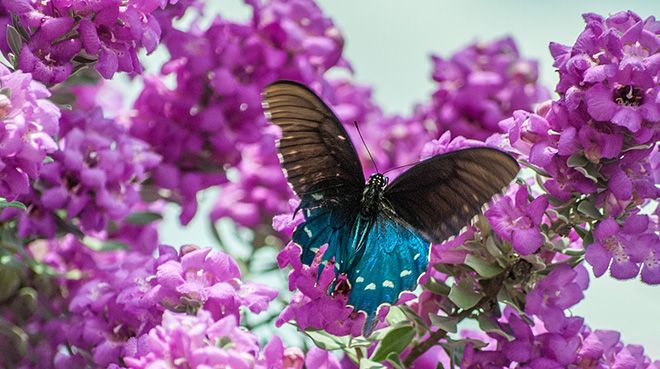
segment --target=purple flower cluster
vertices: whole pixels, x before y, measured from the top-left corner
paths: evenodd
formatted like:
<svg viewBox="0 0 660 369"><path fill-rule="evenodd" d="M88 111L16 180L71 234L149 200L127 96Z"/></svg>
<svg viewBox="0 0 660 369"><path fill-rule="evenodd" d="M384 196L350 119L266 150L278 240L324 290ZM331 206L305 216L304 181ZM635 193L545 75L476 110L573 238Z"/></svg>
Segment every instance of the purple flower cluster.
<svg viewBox="0 0 660 369"><path fill-rule="evenodd" d="M447 59L433 55L433 80L438 83L428 110L428 119L435 123L438 132L451 131L452 135L484 140L493 133L502 132L497 123L509 116L517 109L531 110L534 104L548 98L548 92L538 84L538 66L536 61L521 58L516 45L511 38L503 38L487 43L478 43L470 45L460 50Z"/></svg>
<svg viewBox="0 0 660 369"><path fill-rule="evenodd" d="M289 290L297 290L291 301L277 319L276 325L280 326L289 321L295 321L300 330L304 330L308 328L322 329L331 334L341 336L349 334L355 336L360 336L365 320L365 315L354 311L352 307L347 305L348 295L339 293L330 296L331 285L334 286L336 274L333 261L322 262L322 257L327 246L321 247L311 265L304 265L301 261L301 247L290 242L278 255L278 265L282 268L288 266L292 267L289 277ZM323 310L323 314L318 313Z"/></svg>
<svg viewBox="0 0 660 369"><path fill-rule="evenodd" d="M44 309L50 309L53 316L47 319L48 313L36 314L32 321L30 333L40 342L35 353L41 356L40 365L60 367L83 368L89 358L97 367L119 364L121 358L133 368L142 361L135 361L144 353L152 352L159 355L147 355L143 360L160 359L161 349L174 341L178 342L180 334L172 330L177 323L200 321L246 343L256 344L256 338L236 326L240 319L239 309L243 307L257 313L267 308L269 302L277 295L276 291L263 286L242 281L236 262L224 253L188 246L182 247L180 253L168 246L160 246L158 258L140 252L122 251L95 252L70 235L61 241L36 242L29 249L36 259L64 275L73 271L85 278L79 280L62 278L59 282L67 292L58 298L49 300ZM236 352L256 352L250 347L237 345ZM179 347L187 354L196 355L194 347ZM75 349L66 353L57 351L62 344ZM188 325L184 324L180 328L195 336ZM280 352L280 361L285 359Z"/></svg>
<svg viewBox="0 0 660 369"><path fill-rule="evenodd" d="M242 152L252 152L251 156L265 156L264 160L254 159L273 170L263 172L275 172L274 148L264 147L273 145L274 137L268 130L261 106L261 91L268 84L278 79L292 79L311 85L323 84L322 74L328 69L340 64L343 40L330 20L325 17L314 3L308 0L286 1L277 0L263 5L253 4L253 17L248 25L217 19L208 29L185 32L173 30L165 37L164 42L170 51L171 59L163 68L163 74L173 74L176 78L176 88L170 89L157 79L146 79L144 89L135 104L135 114L131 126L131 133L149 143L163 158L163 162L154 172L153 181L156 186L169 191L165 197L182 205L181 222L186 224L196 212L196 193L200 190L227 182L225 169L239 167L239 180L244 169L247 182L239 185L227 184L227 195L239 201L236 207L250 209L261 206L265 198L281 199L283 205L290 194L281 174L270 180L257 173L255 164L240 165ZM279 201L272 201L256 218L267 217L284 210ZM220 205L214 217L234 214ZM255 219L242 218L238 222L247 225L254 224ZM259 194L244 198L249 193L261 189ZM274 186L268 186L268 180L281 182Z"/></svg>
<svg viewBox="0 0 660 369"><path fill-rule="evenodd" d="M581 317L566 317L563 312L583 298L582 292L588 285L587 271L579 267L574 270L563 264L554 270L545 278L537 283L536 287L529 293L525 311L528 315L537 317L533 322L527 317L523 319L519 314L507 308L499 322L502 331L510 333L509 338L493 333L478 338L489 343L488 348L476 349L472 343L468 344L462 360L461 368L497 368L517 366L537 369L544 368L588 367L593 368L614 368L622 366L640 368L657 368L658 362L653 362L643 354L643 347L635 345L625 345L620 342L620 333L612 331L593 331L586 326Z"/></svg>
<svg viewBox="0 0 660 369"><path fill-rule="evenodd" d="M0 118L2 122L0 126L0 197L12 201L20 195L29 193L29 180L38 178L40 172L47 154L51 153L58 148L53 138L58 132L60 113L59 109L47 99L51 94L44 86L33 80L30 74L26 74L19 71L11 72L4 66L0 64Z"/></svg>
<svg viewBox="0 0 660 369"><path fill-rule="evenodd" d="M214 319L211 313L201 309L195 316L165 311L162 323L147 334L131 342L129 354L123 358L126 367L132 369L140 369L160 367L168 367L178 368L185 364L185 368L198 369L213 367L244 369L301 369L306 362L308 367L323 368L339 368L338 362L331 354L316 348L310 350L306 359L302 351L294 347L285 348L280 338L274 335L261 350L256 336L238 326L235 316L228 316L219 320ZM118 365L110 365L110 369L119 369Z"/></svg>
<svg viewBox="0 0 660 369"><path fill-rule="evenodd" d="M17 66L22 70L33 74L35 79L46 84L55 84L63 81L78 68L87 64L95 63L95 68L103 78L109 79L117 72L142 73L142 68L137 55L138 51L143 49L150 53L154 51L159 42L161 34L160 24L151 13L159 7L164 8L170 2L166 0L136 0L122 1L108 0L91 2L61 1L50 3L22 0L4 0L3 4L8 14L20 18L17 33L21 35L22 45L13 45L21 48L13 51L17 60Z"/></svg>
<svg viewBox="0 0 660 369"><path fill-rule="evenodd" d="M70 220L76 219L83 231L102 231L109 220L121 220L139 200L139 185L147 176L149 171L159 163L160 157L152 152L146 143L130 136L123 127L114 120L104 118L99 108L88 111L76 110L64 113L60 122L59 141L59 149L51 154L53 161L44 165L39 179L29 194L18 198L30 207L28 212L5 211L4 217L19 216L19 232L21 236L34 235L53 236L57 229L57 210L66 209L66 217Z"/></svg>
<svg viewBox="0 0 660 369"><path fill-rule="evenodd" d="M594 240L592 245L586 244L588 262L592 265L597 276L603 275L613 259L611 272L614 277L622 279L635 277L644 264L642 279L648 283L658 283L657 246L659 242L657 216L639 215L640 208L649 201L660 196L657 186L657 164L660 160L657 145L660 117L658 109L658 76L659 24L652 16L644 21L631 11L618 13L606 18L593 14L583 15L587 25L572 47L551 43L550 49L560 76L557 91L560 95L560 99L540 106L536 114L519 111L499 124L508 134L510 146L532 164L543 171L548 178L541 184L549 195L549 199L559 212L576 203L581 212L598 222L590 231ZM583 218L576 223L586 223Z"/></svg>

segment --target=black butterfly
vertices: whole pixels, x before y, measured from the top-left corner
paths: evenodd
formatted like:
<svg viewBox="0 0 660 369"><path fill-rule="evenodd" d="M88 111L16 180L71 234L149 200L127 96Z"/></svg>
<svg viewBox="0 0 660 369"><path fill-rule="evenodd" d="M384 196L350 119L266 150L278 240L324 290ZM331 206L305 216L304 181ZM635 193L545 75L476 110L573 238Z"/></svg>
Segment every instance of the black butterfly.
<svg viewBox="0 0 660 369"><path fill-rule="evenodd" d="M330 108L311 90L295 81L277 81L264 89L263 103L267 118L282 129L282 136L278 143L279 158L288 181L301 200L299 208L303 210L305 222L296 227L292 240L303 248L302 261L309 266L320 246L328 243L323 260L335 259L338 274L347 275L350 291L348 303L357 310L366 312L365 332L371 332L379 305L395 303L401 292L415 290L419 278L427 269L430 242L439 243L456 234L481 210L482 205L512 180L520 169L517 163L509 154L490 148L471 148L438 155L422 161L400 175L389 186L387 177L379 173L373 174L365 184L363 171L355 149L345 129Z"/></svg>

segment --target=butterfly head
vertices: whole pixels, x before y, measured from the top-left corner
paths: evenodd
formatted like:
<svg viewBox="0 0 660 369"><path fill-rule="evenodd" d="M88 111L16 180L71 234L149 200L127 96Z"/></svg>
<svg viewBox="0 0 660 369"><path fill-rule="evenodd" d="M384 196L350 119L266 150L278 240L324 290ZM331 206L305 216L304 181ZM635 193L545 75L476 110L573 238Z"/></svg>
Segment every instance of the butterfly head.
<svg viewBox="0 0 660 369"><path fill-rule="evenodd" d="M375 173L370 176L370 177L367 183L367 187L376 188L382 190L388 183L389 182L389 178L380 173Z"/></svg>

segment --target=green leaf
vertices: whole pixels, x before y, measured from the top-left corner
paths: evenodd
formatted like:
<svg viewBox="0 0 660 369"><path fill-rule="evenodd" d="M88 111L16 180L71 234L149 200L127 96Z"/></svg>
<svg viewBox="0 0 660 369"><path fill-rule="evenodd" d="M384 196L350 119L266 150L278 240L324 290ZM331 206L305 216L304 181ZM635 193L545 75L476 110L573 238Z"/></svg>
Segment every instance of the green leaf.
<svg viewBox="0 0 660 369"><path fill-rule="evenodd" d="M491 226L487 218L487 217L484 216L480 214L478 217L479 221L478 224L482 234L488 234L491 230Z"/></svg>
<svg viewBox="0 0 660 369"><path fill-rule="evenodd" d="M438 327L447 332L456 333L457 329L458 319L454 317L442 316L433 314L429 314L429 317L433 325Z"/></svg>
<svg viewBox="0 0 660 369"><path fill-rule="evenodd" d="M386 369L388 368L384 365L380 363L364 358L363 357L360 361L359 365L359 369Z"/></svg>
<svg viewBox="0 0 660 369"><path fill-rule="evenodd" d="M22 40L27 41L31 38L30 37L28 33L23 26L20 19L18 15L12 15L12 25L18 32L22 39Z"/></svg>
<svg viewBox="0 0 660 369"><path fill-rule="evenodd" d="M415 336L415 332L413 326L400 326L392 329L384 336L376 348L371 358L371 360L379 362L385 360L391 353L399 354L407 347Z"/></svg>
<svg viewBox="0 0 660 369"><path fill-rule="evenodd" d="M23 41L19 33L16 28L11 25L7 25L7 33L6 37L7 39L7 43L14 54L15 55L19 55L22 48Z"/></svg>
<svg viewBox="0 0 660 369"><path fill-rule="evenodd" d="M593 164L589 164L589 165L582 167L578 167L574 168L574 169L582 174L582 175L591 180L595 183L598 183L598 178L599 174L597 169Z"/></svg>
<svg viewBox="0 0 660 369"><path fill-rule="evenodd" d="M519 159L520 164L521 163L535 172L539 175L545 177L550 178L552 177L548 172L524 159Z"/></svg>
<svg viewBox="0 0 660 369"><path fill-rule="evenodd" d="M501 329L493 320L485 314L480 314L477 319L480 328L485 332L490 332L498 334L510 340L514 338L508 334Z"/></svg>
<svg viewBox="0 0 660 369"><path fill-rule="evenodd" d="M387 360L391 365L394 369L406 369L405 365L403 363L400 358L398 354L392 353L387 358Z"/></svg>
<svg viewBox="0 0 660 369"><path fill-rule="evenodd" d="M573 154L568 158L566 162L569 167L575 168L579 167L583 167L589 164L590 163L588 159L583 155L579 154Z"/></svg>
<svg viewBox="0 0 660 369"><path fill-rule="evenodd" d="M499 247L497 245L495 241L495 237L493 235L489 235L485 243L486 249L490 255L491 255L496 258L501 258L505 257L503 253Z"/></svg>
<svg viewBox="0 0 660 369"><path fill-rule="evenodd" d="M581 213L591 217L595 219L601 219L602 216L595 206L595 199L591 196L586 199L580 202L577 207L577 210Z"/></svg>
<svg viewBox="0 0 660 369"><path fill-rule="evenodd" d="M0 264L0 303L13 295L20 285L21 280L19 276L20 270L14 263L9 262L7 263Z"/></svg>
<svg viewBox="0 0 660 369"><path fill-rule="evenodd" d="M335 336L321 330L308 330L303 332L315 343L317 347L329 351L343 349L348 347L348 341L350 336L340 337Z"/></svg>
<svg viewBox="0 0 660 369"><path fill-rule="evenodd" d="M128 245L120 241L114 240L102 240L92 237L86 236L82 241L86 246L93 250L98 251L105 251L122 250L130 248Z"/></svg>
<svg viewBox="0 0 660 369"><path fill-rule="evenodd" d="M459 283L452 286L448 298L458 306L463 309L468 309L476 305L478 301L482 298L481 294L475 291L470 280L467 278L463 278Z"/></svg>
<svg viewBox="0 0 660 369"><path fill-rule="evenodd" d="M27 207L22 203L18 201L14 201L8 202L5 200L0 198L0 209L7 208L16 208L25 211L27 211Z"/></svg>
<svg viewBox="0 0 660 369"><path fill-rule="evenodd" d="M427 290L431 291L433 294L446 296L448 295L450 291L450 287L445 284L444 282L436 280L437 279L430 278L430 279L424 286Z"/></svg>
<svg viewBox="0 0 660 369"><path fill-rule="evenodd" d="M388 325L391 326L396 324L407 320L407 318L403 311L399 307L395 306L391 306L388 314L386 318Z"/></svg>
<svg viewBox="0 0 660 369"><path fill-rule="evenodd" d="M146 211L147 212L136 212L128 215L125 219L126 222L137 225L144 225L149 224L155 221L162 220L162 215L158 213L154 212L150 212Z"/></svg>
<svg viewBox="0 0 660 369"><path fill-rule="evenodd" d="M491 278L497 275L504 270L496 264L492 264L483 259L471 254L466 257L465 264L469 266L477 272L481 276L487 278Z"/></svg>

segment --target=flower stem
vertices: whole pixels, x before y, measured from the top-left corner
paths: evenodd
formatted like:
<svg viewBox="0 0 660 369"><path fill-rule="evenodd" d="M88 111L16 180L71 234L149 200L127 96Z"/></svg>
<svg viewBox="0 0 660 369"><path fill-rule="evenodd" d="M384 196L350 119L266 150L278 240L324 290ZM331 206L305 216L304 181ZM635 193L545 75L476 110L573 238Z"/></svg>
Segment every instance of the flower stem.
<svg viewBox="0 0 660 369"><path fill-rule="evenodd" d="M506 270L491 279L483 281L482 284L485 294L474 306L451 316L457 318L458 323L469 316L476 310L479 309L496 297L505 278L510 271ZM440 329L430 334L430 335L427 339L414 346L409 354L404 361L405 367L411 367L415 360L435 345L448 334L445 330Z"/></svg>

